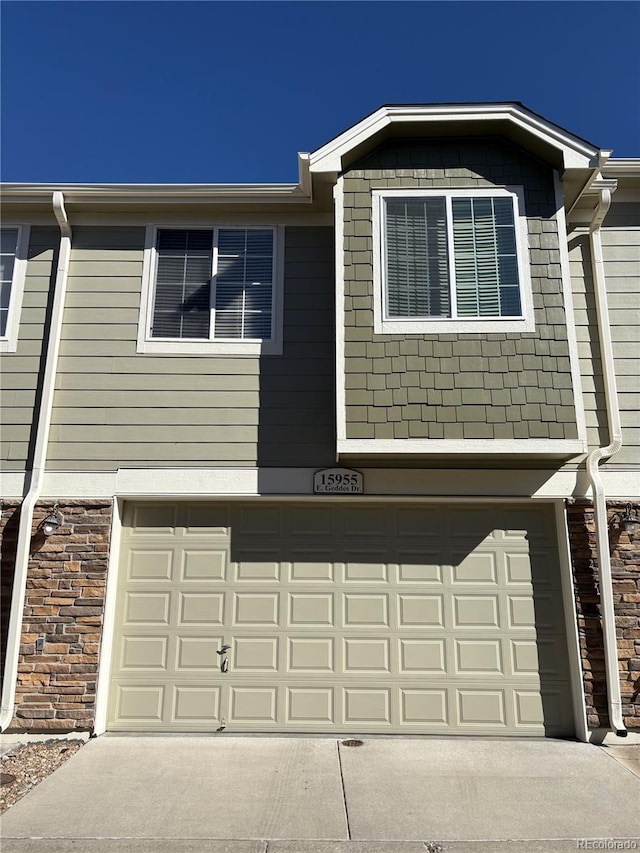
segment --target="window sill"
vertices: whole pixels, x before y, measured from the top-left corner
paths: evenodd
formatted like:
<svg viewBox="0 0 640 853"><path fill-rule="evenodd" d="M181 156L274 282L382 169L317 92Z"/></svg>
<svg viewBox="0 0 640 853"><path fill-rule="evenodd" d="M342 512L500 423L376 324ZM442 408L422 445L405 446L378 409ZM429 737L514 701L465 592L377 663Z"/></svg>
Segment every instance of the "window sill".
<svg viewBox="0 0 640 853"><path fill-rule="evenodd" d="M379 334L405 334L430 335L445 334L531 332L535 331L535 324L533 318L526 317L522 318L448 319L439 320L387 319L380 321L377 317L374 323L374 333Z"/></svg>
<svg viewBox="0 0 640 853"><path fill-rule="evenodd" d="M282 341L223 342L219 341L188 341L146 340L138 342L137 352L143 354L180 355L235 356L253 357L267 355L282 355Z"/></svg>

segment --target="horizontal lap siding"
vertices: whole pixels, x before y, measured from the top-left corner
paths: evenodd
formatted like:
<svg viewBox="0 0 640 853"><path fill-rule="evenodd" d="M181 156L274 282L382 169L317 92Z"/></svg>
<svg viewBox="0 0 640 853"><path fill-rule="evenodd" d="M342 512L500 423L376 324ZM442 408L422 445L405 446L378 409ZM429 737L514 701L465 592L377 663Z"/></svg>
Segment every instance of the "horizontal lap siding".
<svg viewBox="0 0 640 853"><path fill-rule="evenodd" d="M324 464L333 461L333 255L332 230L327 228L286 228L285 246L284 355L260 357L153 355L136 353L142 276L144 228L75 228L49 450L50 470L112 470L119 467L196 467L301 464Z"/></svg>
<svg viewBox="0 0 640 853"><path fill-rule="evenodd" d="M0 388L2 403L0 410L0 448L2 471L24 471L28 464L29 443L37 393L40 362L42 351L47 306L59 243L60 233L56 227L34 227L30 231L27 265L23 296L17 349L16 353L3 353L1 357Z"/></svg>
<svg viewBox="0 0 640 853"><path fill-rule="evenodd" d="M618 203L612 205L601 232L610 322L622 432L623 447L608 465L638 464L640 460L640 346L639 338L640 316L640 205L629 203ZM609 441L597 326L597 319L588 236L569 233L569 242L572 286L589 443L590 447L602 446Z"/></svg>

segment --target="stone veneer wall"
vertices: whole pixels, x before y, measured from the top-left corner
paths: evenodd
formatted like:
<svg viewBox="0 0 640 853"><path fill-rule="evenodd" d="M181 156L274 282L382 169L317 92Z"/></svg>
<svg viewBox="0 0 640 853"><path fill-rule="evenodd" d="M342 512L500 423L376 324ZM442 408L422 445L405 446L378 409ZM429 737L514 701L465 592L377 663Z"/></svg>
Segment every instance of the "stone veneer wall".
<svg viewBox="0 0 640 853"><path fill-rule="evenodd" d="M589 502L579 501L568 507L568 519L575 589L580 647L582 661L588 726L592 729L608 726L607 694L597 575L597 563L593 504ZM624 723L629 730L640 733L640 533L632 537L614 526L609 527L613 590L616 621L619 668ZM625 507L625 503L611 503L607 505L609 519ZM636 503L636 510L640 512L640 505Z"/></svg>
<svg viewBox="0 0 640 853"><path fill-rule="evenodd" d="M576 439L577 430L563 295L553 173L550 168L503 140L435 140L392 141L354 165L344 175L345 370L347 439ZM373 332L373 301L372 188L469 188L515 185L524 186L536 328L532 333L378 335Z"/></svg>
<svg viewBox="0 0 640 853"><path fill-rule="evenodd" d="M11 729L55 731L89 730L93 725L100 639L102 627L112 511L111 501L68 500L58 503L65 521L55 534L46 539L37 533L33 538L28 573L16 691L16 707ZM6 563L3 548L3 576L7 568L12 574L15 561L14 535L7 536ZM54 506L51 502L42 502L35 509L33 531ZM15 518L19 510L16 506L11 513L5 509L7 520ZM39 637L45 641L42 650L36 649Z"/></svg>

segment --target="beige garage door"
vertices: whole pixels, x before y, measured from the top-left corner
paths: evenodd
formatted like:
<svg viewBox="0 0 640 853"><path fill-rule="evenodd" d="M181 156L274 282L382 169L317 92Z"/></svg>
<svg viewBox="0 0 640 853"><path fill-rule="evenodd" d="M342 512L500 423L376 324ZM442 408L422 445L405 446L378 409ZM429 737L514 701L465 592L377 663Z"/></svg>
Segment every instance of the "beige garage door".
<svg viewBox="0 0 640 853"><path fill-rule="evenodd" d="M256 502L243 504L140 504L127 506L120 567L109 714L111 730L181 731L380 732L513 735L572 735L573 729L566 646L553 513L549 507L449 506Z"/></svg>

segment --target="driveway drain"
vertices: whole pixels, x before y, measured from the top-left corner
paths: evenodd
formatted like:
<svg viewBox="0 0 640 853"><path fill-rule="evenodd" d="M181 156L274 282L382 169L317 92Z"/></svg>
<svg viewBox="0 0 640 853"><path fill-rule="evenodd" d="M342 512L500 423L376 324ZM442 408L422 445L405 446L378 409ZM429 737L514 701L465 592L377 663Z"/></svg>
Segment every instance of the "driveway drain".
<svg viewBox="0 0 640 853"><path fill-rule="evenodd" d="M363 746L363 741L358 739L349 739L341 741L341 745L347 747L358 747Z"/></svg>

